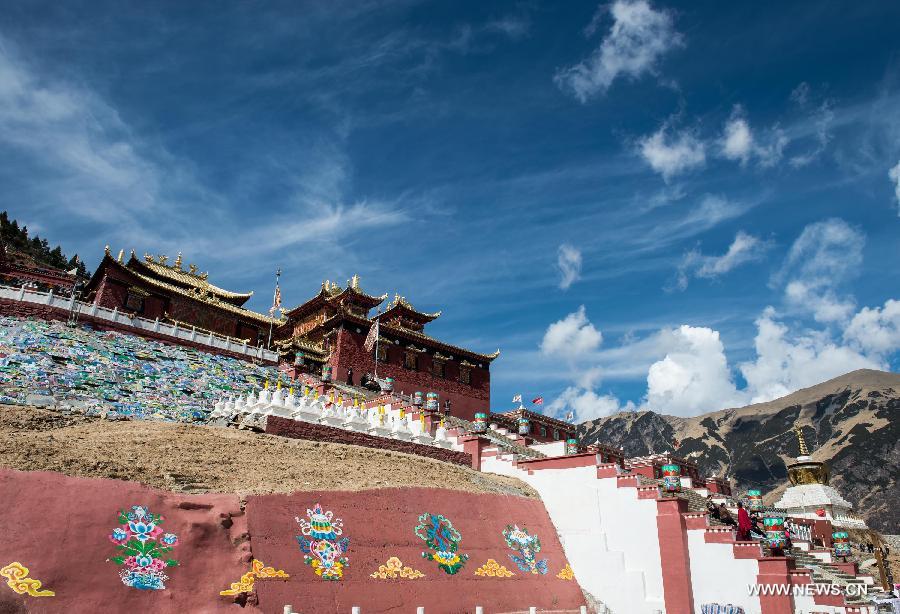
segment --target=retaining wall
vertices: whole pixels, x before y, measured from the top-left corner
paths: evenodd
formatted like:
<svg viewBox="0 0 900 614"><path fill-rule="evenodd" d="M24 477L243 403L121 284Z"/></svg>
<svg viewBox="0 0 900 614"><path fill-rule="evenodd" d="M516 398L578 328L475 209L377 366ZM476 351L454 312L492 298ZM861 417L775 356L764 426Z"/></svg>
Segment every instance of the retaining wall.
<svg viewBox="0 0 900 614"><path fill-rule="evenodd" d="M386 489L355 492L333 491L247 497L244 507L234 494L182 495L123 481L73 478L49 472L21 472L0 468L0 569L16 560L29 569L28 576L56 594L44 597L19 594L0 580L0 612L179 613L252 612L281 613L286 603L302 614L347 612L357 604L365 614L377 612L413 612L417 605L432 613L472 612L478 604L488 613L527 611L529 606L558 611L577 610L584 598L576 581L556 576L568 563L541 501L514 496L475 494L439 489ZM166 570L165 590L141 590L125 585L118 574L125 568L109 560L118 554L109 536L117 526L119 510L128 510L139 504L164 517L161 528L178 536L178 542L170 554L179 564ZM342 520L338 539L350 539L341 579L326 581L306 562L297 538L304 530L295 518L308 520L307 511L318 503ZM461 537L458 552L469 557L456 574L448 574L421 553L434 553L415 532L419 516L426 512L444 515ZM508 523L517 524L540 537L542 548L536 559L546 561L547 574L522 571L509 557L514 553L501 534ZM257 579L253 594L235 597L219 595L249 570L251 557L290 575L287 579ZM423 575L413 578L372 578L392 556ZM504 577L475 574L491 558L515 575Z"/></svg>
<svg viewBox="0 0 900 614"><path fill-rule="evenodd" d="M468 467L472 466L472 456L468 453L440 448L433 446L380 437L327 425L313 423L274 416L267 416L266 421L265 433L292 438L354 445L373 448L390 450L423 456Z"/></svg>

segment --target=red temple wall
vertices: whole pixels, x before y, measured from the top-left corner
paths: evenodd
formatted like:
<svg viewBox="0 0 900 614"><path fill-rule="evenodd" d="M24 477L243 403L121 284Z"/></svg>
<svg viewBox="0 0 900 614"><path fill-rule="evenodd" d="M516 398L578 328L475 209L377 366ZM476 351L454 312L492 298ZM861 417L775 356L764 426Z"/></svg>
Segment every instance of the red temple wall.
<svg viewBox="0 0 900 614"><path fill-rule="evenodd" d="M286 495L247 496L245 508L235 494L185 495L116 480L75 478L48 472L22 472L0 468L0 525L11 528L0 542L0 567L16 560L29 569L29 577L43 582L41 589L54 591L56 596L38 597L17 594L5 586L0 593L0 612L152 612L169 613L260 612L281 614L286 603L301 612L349 612L352 606L360 606L363 612L410 612L423 605L427 612L472 612L478 604L488 612L526 611L530 605L542 610L575 611L585 602L577 582L556 577L567 562L550 519L540 499L424 488L302 492ZM140 590L124 585L118 574L122 567L109 560L119 553L108 537L118 525L118 512L139 504L164 517L161 528L178 536L178 543L169 554L179 565L166 568L165 590ZM343 522L341 538L349 538L348 562L339 581L324 581L305 560L297 540L302 530L295 518L307 519L307 511L319 503ZM419 516L426 512L445 516L461 536L458 552L470 557L456 575L449 575L421 555L432 551L415 533ZM502 533L507 524L515 524L540 537L542 548L536 559L547 561L547 574L523 572L513 563ZM255 589L258 599L241 608L234 597L219 595L246 572L253 557L290 575L285 579L256 579ZM379 579L371 576L392 556L424 575L417 578ZM514 574L509 577L481 576L474 573L491 558Z"/></svg>
<svg viewBox="0 0 900 614"><path fill-rule="evenodd" d="M451 414L471 421L476 412L488 412L490 404L490 378L488 369L471 368L471 386L458 382L459 370L456 360L447 362L443 379L431 374L432 358L423 352L419 354L418 369L414 371L403 367L404 353L402 346L394 346L389 349L388 362L378 362L378 374L379 378L390 377L394 379L394 392L409 394L417 391L438 393L442 412L446 399L451 400ZM336 335L335 348L330 364L333 371L332 376L338 381L347 381L347 367L352 366L354 383L358 384L363 374L375 372L374 355L363 348L365 334L344 328Z"/></svg>

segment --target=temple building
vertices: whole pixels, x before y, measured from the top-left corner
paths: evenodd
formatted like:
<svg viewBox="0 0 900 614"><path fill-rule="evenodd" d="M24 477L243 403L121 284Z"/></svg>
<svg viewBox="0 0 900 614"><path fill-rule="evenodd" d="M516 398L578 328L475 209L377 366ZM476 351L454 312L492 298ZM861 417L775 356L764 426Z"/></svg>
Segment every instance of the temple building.
<svg viewBox="0 0 900 614"><path fill-rule="evenodd" d="M285 360L313 373L326 373L333 381L359 385L376 376L382 380L392 379L394 392L433 392L438 394L441 410L465 419L473 419L475 412L489 412L490 394L490 364L500 353L483 354L438 340L425 332L425 326L441 315L418 311L405 298L398 295L376 317L369 313L386 302L387 295L369 295L360 288L358 276L354 276L344 287L326 280L317 295L285 313L286 321L277 328L275 346ZM377 317L379 324L378 344L368 352L363 345Z"/></svg>
<svg viewBox="0 0 900 614"><path fill-rule="evenodd" d="M849 528L866 528L865 522L853 513L853 505L844 499L836 489L828 484L830 475L829 467L825 462L812 460L800 427L795 427L799 445L799 455L793 463L787 465L789 479L791 484L785 491L780 500L775 503L775 507L784 510L792 517L813 520L829 520L834 527Z"/></svg>
<svg viewBox="0 0 900 614"><path fill-rule="evenodd" d="M266 342L269 331L283 321L242 307L253 293L242 293L225 290L209 282L207 273L199 272L196 265L183 266L181 254L170 265L166 256L145 255L143 259L138 259L133 251L126 263L121 250L115 259L107 247L103 259L85 287L83 297L98 305L124 313L179 325L246 341L253 345Z"/></svg>
<svg viewBox="0 0 900 614"><path fill-rule="evenodd" d="M495 422L510 432L522 435L530 442L543 443L557 441L566 441L577 437L577 427L570 423L520 407L506 412L492 412L488 418L491 423Z"/></svg>

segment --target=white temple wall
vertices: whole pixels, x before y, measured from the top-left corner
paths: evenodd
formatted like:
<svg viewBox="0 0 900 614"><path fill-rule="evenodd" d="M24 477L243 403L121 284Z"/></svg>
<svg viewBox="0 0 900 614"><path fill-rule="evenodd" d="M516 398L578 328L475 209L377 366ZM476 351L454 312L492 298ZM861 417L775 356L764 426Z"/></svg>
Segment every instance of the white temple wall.
<svg viewBox="0 0 900 614"><path fill-rule="evenodd" d="M702 604L731 604L741 606L746 614L761 614L760 598L749 596L748 586L756 585L759 572L758 562L754 559L735 559L732 544L718 543L706 543L704 529L689 529L687 532L690 560L691 580L695 613L700 614Z"/></svg>

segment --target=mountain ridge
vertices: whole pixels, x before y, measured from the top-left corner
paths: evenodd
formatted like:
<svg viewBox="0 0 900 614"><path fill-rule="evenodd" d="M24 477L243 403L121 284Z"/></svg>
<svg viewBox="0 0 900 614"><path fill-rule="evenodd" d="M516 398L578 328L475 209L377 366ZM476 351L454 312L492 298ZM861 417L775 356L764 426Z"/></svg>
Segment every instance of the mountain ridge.
<svg viewBox="0 0 900 614"><path fill-rule="evenodd" d="M672 416L651 411L619 413L579 424L579 434L585 443L599 442L624 447L627 456L637 456L657 452L671 452L698 463L703 475L728 475L739 491L754 487L762 489L767 503L777 500L788 484L786 467L798 454L798 444L792 427L796 424L801 427L814 459L828 462L832 472L831 483L855 506L856 510L872 527L888 533L900 533L900 511L889 505L890 494L900 481L900 429L896 417L900 408L900 374L862 368L777 399L736 408L727 408L692 417Z"/></svg>

